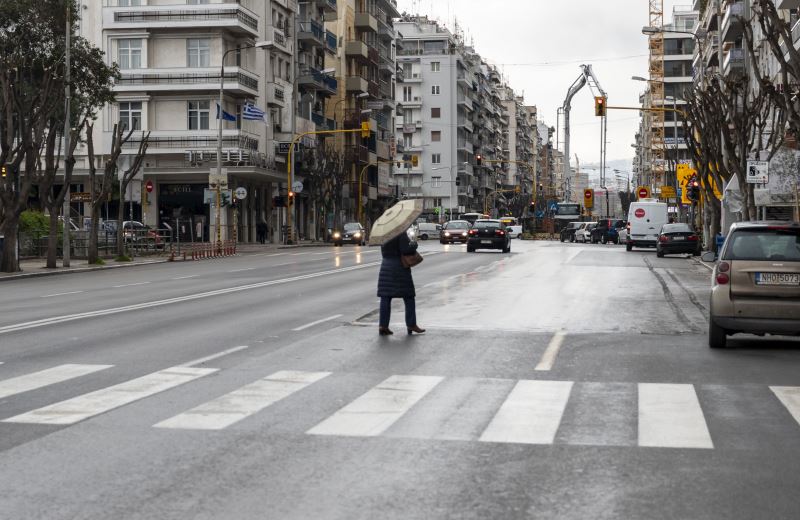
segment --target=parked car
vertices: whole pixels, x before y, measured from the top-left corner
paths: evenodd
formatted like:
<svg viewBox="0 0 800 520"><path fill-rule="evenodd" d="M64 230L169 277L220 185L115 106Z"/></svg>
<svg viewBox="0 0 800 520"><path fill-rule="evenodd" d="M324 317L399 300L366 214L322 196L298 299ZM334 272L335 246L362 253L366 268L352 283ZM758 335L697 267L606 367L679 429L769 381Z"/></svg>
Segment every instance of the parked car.
<svg viewBox="0 0 800 520"><path fill-rule="evenodd" d="M475 221L472 227L468 232L467 252L473 252L477 249L501 249L503 253L510 253L510 240L504 224L500 220L490 219L480 219Z"/></svg>
<svg viewBox="0 0 800 520"><path fill-rule="evenodd" d="M512 225L510 226L506 225L506 231L510 239L521 238L522 234L522 225Z"/></svg>
<svg viewBox="0 0 800 520"><path fill-rule="evenodd" d="M618 236L619 240L618 241L619 244L623 244L627 243L627 239L629 231L627 226L618 230Z"/></svg>
<svg viewBox="0 0 800 520"><path fill-rule="evenodd" d="M619 229L624 228L626 224L624 220L606 219L600 219L595 228L591 230L591 242L604 244L611 242L616 244L619 243Z"/></svg>
<svg viewBox="0 0 800 520"><path fill-rule="evenodd" d="M341 231L337 230L333 231L333 242L335 247L339 247L346 243L350 243L363 246L366 245L367 238L365 228L358 222L345 223Z"/></svg>
<svg viewBox="0 0 800 520"><path fill-rule="evenodd" d="M725 348L728 335L740 333L787 335L800 336L800 222L743 222L733 224L722 247L718 261L712 251L702 256L703 261L716 261L712 275L709 328L709 347L714 348Z"/></svg>
<svg viewBox="0 0 800 520"><path fill-rule="evenodd" d="M416 237L421 240L435 239L439 239L442 226L434 223L421 223L416 225L415 234Z"/></svg>
<svg viewBox="0 0 800 520"><path fill-rule="evenodd" d="M581 222L569 222L560 232L560 241L563 242L569 241L570 242L575 242L575 234L576 230L580 228L583 223Z"/></svg>
<svg viewBox="0 0 800 520"><path fill-rule="evenodd" d="M658 257L662 257L666 254L671 254L688 253L694 256L700 256L702 249L702 245L697 234L692 230L688 224L682 223L675 223L662 225L658 238L658 242L656 246L656 252Z"/></svg>
<svg viewBox="0 0 800 520"><path fill-rule="evenodd" d="M468 232L472 226L467 220L452 220L445 223L442 228L440 235L440 243L444 244L449 243L453 243L457 241L466 243L468 239Z"/></svg>
<svg viewBox="0 0 800 520"><path fill-rule="evenodd" d="M591 239L591 232L597 224L596 222L584 222L575 232L575 242L588 243Z"/></svg>
<svg viewBox="0 0 800 520"><path fill-rule="evenodd" d="M136 221L123 221L123 240L138 246L143 246L159 248L164 247L163 240L156 230L154 230L140 222Z"/></svg>

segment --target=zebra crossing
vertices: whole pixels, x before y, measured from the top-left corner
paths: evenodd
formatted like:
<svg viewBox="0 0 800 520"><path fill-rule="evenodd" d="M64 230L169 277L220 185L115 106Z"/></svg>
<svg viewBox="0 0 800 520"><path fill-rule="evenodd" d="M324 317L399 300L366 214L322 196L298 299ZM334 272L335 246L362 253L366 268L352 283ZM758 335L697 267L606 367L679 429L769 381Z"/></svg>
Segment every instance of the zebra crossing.
<svg viewBox="0 0 800 520"><path fill-rule="evenodd" d="M728 420L737 414L715 409L701 398L704 391L718 398L725 391L733 394L756 393L769 401L761 405L800 443L800 387L751 385L725 387L672 383L617 383L451 377L401 374L392 375L375 384L366 382L355 397L339 399L332 379L354 377L354 374L319 371L279 370L172 416L144 426L160 430L227 430L259 414L269 414L269 408L280 402L291 404L292 396L329 401L338 404L322 416L309 418L310 428L303 427L297 434L352 437L401 437L503 444L624 446L650 448L715 449L714 418ZM167 368L5 418L4 405L10 398L21 399L21 394L81 378L89 378L114 366L105 364L65 364L0 380L0 433L3 424L68 426L190 384L200 384L204 377L218 373L219 369L181 365ZM296 414L310 413L302 404L297 406Z"/></svg>

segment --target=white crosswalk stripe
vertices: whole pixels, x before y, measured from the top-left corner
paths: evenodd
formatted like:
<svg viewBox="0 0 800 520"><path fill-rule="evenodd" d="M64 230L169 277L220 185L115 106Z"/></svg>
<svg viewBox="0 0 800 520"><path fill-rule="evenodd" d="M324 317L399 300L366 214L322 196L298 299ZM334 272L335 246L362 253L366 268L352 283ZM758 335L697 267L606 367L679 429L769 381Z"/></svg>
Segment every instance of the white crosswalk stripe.
<svg viewBox="0 0 800 520"><path fill-rule="evenodd" d="M66 364L32 373L0 381L0 399L21 393L37 389L93 373L112 367L113 365Z"/></svg>
<svg viewBox="0 0 800 520"><path fill-rule="evenodd" d="M217 371L219 369L183 367L172 367L109 387L6 419L2 422L65 425L72 424L189 382Z"/></svg>
<svg viewBox="0 0 800 520"><path fill-rule="evenodd" d="M713 448L711 437L693 385L686 384L665 384L639 383L639 445L645 447L686 448Z"/></svg>
<svg viewBox="0 0 800 520"><path fill-rule="evenodd" d="M330 375L329 372L280 371L260 380L183 413L154 425L160 428L217 430L225 428L242 420Z"/></svg>
<svg viewBox="0 0 800 520"><path fill-rule="evenodd" d="M800 387L771 386L770 389L776 396L797 422L800 423Z"/></svg>
<svg viewBox="0 0 800 520"><path fill-rule="evenodd" d="M396 375L390 377L316 426L310 429L307 433L317 435L372 436L380 435L445 378L434 376L412 376Z"/></svg>

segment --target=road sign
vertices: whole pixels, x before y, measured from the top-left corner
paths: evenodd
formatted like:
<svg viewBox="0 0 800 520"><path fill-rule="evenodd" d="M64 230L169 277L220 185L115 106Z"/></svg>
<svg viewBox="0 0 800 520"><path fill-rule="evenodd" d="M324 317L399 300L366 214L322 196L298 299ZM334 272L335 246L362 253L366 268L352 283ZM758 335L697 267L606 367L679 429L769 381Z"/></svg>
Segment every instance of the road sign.
<svg viewBox="0 0 800 520"><path fill-rule="evenodd" d="M247 192L246 188L242 187L237 187L234 193L236 199L241 200L245 199L247 196Z"/></svg>
<svg viewBox="0 0 800 520"><path fill-rule="evenodd" d="M301 193L303 190L303 183L300 181L295 181L292 185L292 190L296 193Z"/></svg>
<svg viewBox="0 0 800 520"><path fill-rule="evenodd" d="M227 171L223 171L222 175L218 175L215 173L209 174L209 187L214 188L218 186L223 189L227 188L228 182Z"/></svg>
<svg viewBox="0 0 800 520"><path fill-rule="evenodd" d="M92 202L91 193L89 192L71 192L70 195L70 202L83 202L85 203Z"/></svg>
<svg viewBox="0 0 800 520"><path fill-rule="evenodd" d="M288 155L291 146L291 142L278 142L277 145L277 153L279 154ZM297 142L299 143L295 143L294 152L295 154L300 152L301 147L301 143Z"/></svg>
<svg viewBox="0 0 800 520"><path fill-rule="evenodd" d="M651 197L650 196L650 188L646 186L640 186L637 190L637 195L639 199L643 199Z"/></svg>
<svg viewBox="0 0 800 520"><path fill-rule="evenodd" d="M638 218L642 218L644 217L646 213L644 209L642 208L637 208L635 211L634 215Z"/></svg>
<svg viewBox="0 0 800 520"><path fill-rule="evenodd" d="M592 209L593 205L594 193L592 189L585 189L584 192L584 207L587 209Z"/></svg>
<svg viewBox="0 0 800 520"><path fill-rule="evenodd" d="M746 179L747 183L756 184L766 184L769 180L768 169L769 171L769 163L766 161L755 161L747 160L747 174Z"/></svg>
<svg viewBox="0 0 800 520"><path fill-rule="evenodd" d="M154 188L154 184L153 184L152 180L147 180L145 184L145 188L147 193L152 193L152 192Z"/></svg>
<svg viewBox="0 0 800 520"><path fill-rule="evenodd" d="M676 194L675 187L671 186L662 186L660 192L660 197L663 199L671 199L676 197Z"/></svg>

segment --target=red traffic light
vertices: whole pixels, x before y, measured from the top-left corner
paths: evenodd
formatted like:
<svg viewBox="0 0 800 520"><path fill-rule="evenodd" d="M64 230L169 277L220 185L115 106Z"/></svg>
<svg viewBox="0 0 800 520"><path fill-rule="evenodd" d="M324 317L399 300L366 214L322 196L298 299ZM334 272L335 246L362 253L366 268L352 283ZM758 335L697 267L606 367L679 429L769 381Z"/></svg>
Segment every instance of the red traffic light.
<svg viewBox="0 0 800 520"><path fill-rule="evenodd" d="M476 164L480 166L482 163L482 156L481 154L477 154L475 157L476 161Z"/></svg>

